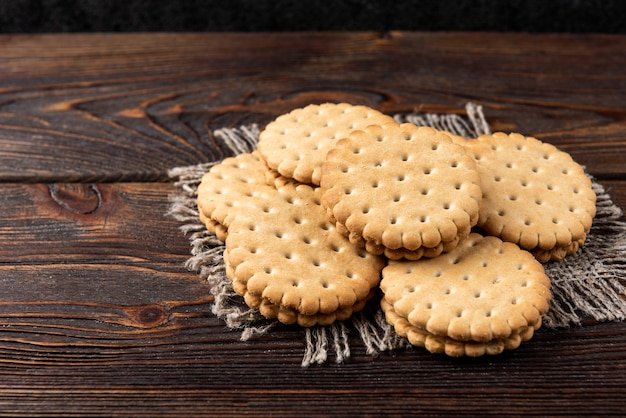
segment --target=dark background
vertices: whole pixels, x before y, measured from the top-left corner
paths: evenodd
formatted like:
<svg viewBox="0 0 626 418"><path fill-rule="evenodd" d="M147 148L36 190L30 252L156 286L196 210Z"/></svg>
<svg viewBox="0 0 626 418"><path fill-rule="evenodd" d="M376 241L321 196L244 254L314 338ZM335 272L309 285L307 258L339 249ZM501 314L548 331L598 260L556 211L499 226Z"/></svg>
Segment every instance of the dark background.
<svg viewBox="0 0 626 418"><path fill-rule="evenodd" d="M457 0L392 0L384 1L362 0L176 0L164 1L126 0L0 0L0 33L91 32L97 31L116 32L160 31L297 31L364 30L479 31L626 33L626 1L620 0Z"/></svg>

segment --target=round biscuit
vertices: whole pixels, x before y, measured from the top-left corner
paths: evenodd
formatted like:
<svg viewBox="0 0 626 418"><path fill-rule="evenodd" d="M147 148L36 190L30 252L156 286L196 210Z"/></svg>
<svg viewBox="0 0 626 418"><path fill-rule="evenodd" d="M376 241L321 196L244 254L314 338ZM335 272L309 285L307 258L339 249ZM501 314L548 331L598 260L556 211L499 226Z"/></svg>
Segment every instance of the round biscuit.
<svg viewBox="0 0 626 418"><path fill-rule="evenodd" d="M483 197L478 224L486 233L517 244L533 253L541 262L560 259L577 251L584 242L592 224L596 211L596 197L590 180L582 168L569 154L535 138L513 133L508 135L500 132L468 141L465 146L468 153L476 160L483 190Z"/></svg>
<svg viewBox="0 0 626 418"><path fill-rule="evenodd" d="M266 183L270 177L264 164L260 159L256 151L251 153L243 153L236 156L227 158L211 167L209 171L203 175L197 190L197 204L201 220L210 232L215 233L223 242L227 233L227 228L230 221L238 212L240 207L244 207L250 204L249 199L272 187Z"/></svg>
<svg viewBox="0 0 626 418"><path fill-rule="evenodd" d="M498 339L505 339L529 326L534 326L547 311L550 298L550 282L542 265L528 252L511 243L504 242L496 237L485 237L473 232L469 237L461 241L455 249L436 258L413 261L392 262L383 269L380 286L385 298L399 315L407 319L412 326L439 337L448 337L458 341L469 341L486 342Z"/></svg>
<svg viewBox="0 0 626 418"><path fill-rule="evenodd" d="M275 304L266 298L260 297L247 292L243 292L244 300L249 307L258 309L263 316L268 319L275 319L287 325L296 324L303 327L322 326L330 325L335 322L347 320L353 313L363 310L368 300L372 298L376 292L373 288L366 299L359 301L352 306L341 308L334 312L326 313L320 313L312 315L304 315L295 309Z"/></svg>
<svg viewBox="0 0 626 418"><path fill-rule="evenodd" d="M422 256L433 257L456 246L459 239L468 236L472 226L476 225L481 199L480 178L473 159L467 155L463 147L453 142L448 135L429 127L418 127L409 123L400 125L395 124L373 125L359 131L353 131L350 136L339 141L329 153L323 166L321 186L324 191L322 201L331 219L339 225L339 229L350 237L352 243L364 245L367 250L375 254L384 254L393 260L402 257L417 259Z"/></svg>
<svg viewBox="0 0 626 418"><path fill-rule="evenodd" d="M301 108L295 109L278 117L264 128L260 134L257 149L270 168L288 178L294 179L301 183L319 185L321 173L321 167L327 153L336 141L346 136L353 130L362 129L371 124L394 123L393 118L366 106L343 103L325 103L318 105L314 104Z"/></svg>
<svg viewBox="0 0 626 418"><path fill-rule="evenodd" d="M512 334L508 337L503 339L495 339L487 342L469 341L460 341L447 337L436 336L426 331L413 326L406 318L401 317L385 299L381 299L381 308L385 314L385 318L388 323L393 326L397 334L407 339L414 346L425 348L432 353L439 354L445 354L452 357L459 357L463 356L474 357L485 355L494 355L502 353L505 350L510 350L518 348L521 343L530 340L534 334L534 331L541 326L541 320L533 326L523 327L521 330Z"/></svg>
<svg viewBox="0 0 626 418"><path fill-rule="evenodd" d="M350 244L327 219L320 201L321 190L304 185L285 184L287 185L256 197L254 206L249 207L235 218L229 226L226 245L233 286L240 294L244 290L257 297L265 298L274 305L286 308L306 316L334 313L342 309L351 308L368 297L369 293L379 282L384 260Z"/></svg>

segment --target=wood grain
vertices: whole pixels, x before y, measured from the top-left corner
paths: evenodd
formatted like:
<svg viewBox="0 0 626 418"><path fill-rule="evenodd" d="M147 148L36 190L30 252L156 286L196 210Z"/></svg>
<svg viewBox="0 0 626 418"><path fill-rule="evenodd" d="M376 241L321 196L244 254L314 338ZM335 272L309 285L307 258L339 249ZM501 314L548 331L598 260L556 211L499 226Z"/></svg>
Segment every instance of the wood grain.
<svg viewBox="0 0 626 418"><path fill-rule="evenodd" d="M371 357L351 329L352 358L340 365L332 363L302 369L305 331L296 327L279 326L269 335L244 341L212 314L208 284L184 267L191 248L177 221L167 216L169 195L176 190L167 175L169 168L220 159L228 153L213 133L216 128L252 123L263 124L287 110L313 102L342 100L371 105L389 113L421 111L462 113L468 100L481 104L493 129L534 134L568 151L601 181L619 208L626 209L626 65L624 36L393 32L385 33L189 34L0 35L0 416L264 416L551 415L621 415L626 409L626 326L622 321L554 330L541 329L531 341L501 356L456 360L412 349Z"/></svg>
<svg viewBox="0 0 626 418"><path fill-rule="evenodd" d="M493 129L536 135L565 148L599 177L619 177L622 166L607 157L621 148L625 141L625 56L614 52L626 49L623 35L559 35L513 34L503 37L487 33L464 34L462 43L458 35L446 33L339 33L308 34L157 34L149 35L109 34L26 36L4 36L0 44L0 143L0 181L165 181L168 168L221 159L226 151L212 133L216 128L248 123L264 124L287 110L313 102L344 101L369 105L391 114L417 110L462 112L466 101L482 104Z"/></svg>

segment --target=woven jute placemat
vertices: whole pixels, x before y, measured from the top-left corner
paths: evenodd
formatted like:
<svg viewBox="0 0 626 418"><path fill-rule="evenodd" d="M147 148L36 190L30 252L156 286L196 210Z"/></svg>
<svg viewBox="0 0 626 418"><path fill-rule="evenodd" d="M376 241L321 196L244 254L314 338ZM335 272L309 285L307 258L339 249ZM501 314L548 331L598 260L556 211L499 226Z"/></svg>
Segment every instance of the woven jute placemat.
<svg viewBox="0 0 626 418"><path fill-rule="evenodd" d="M585 319L592 319L598 322L626 320L626 221L620 208L615 205L601 184L590 176L597 199L597 212L592 228L582 249L560 262L551 262L545 265L546 272L551 279L553 296L549 312L543 317L543 327L556 328L582 324ZM226 277L223 259L224 244L208 232L200 221L196 203L198 186L202 177L216 162L174 168L168 173L176 185L176 192L170 196L170 210L168 214L181 222L181 231L191 242L191 254L186 264L187 268L209 282L214 299L211 312L224 321L226 326L241 333L241 340L248 340L257 335L270 333L279 323L264 318L254 309L250 309L232 289L231 281ZM358 335L368 354L373 355L386 351L408 347L406 340L397 336L374 299L366 308L349 319L329 326L317 326L303 330L304 348L302 367L332 359L339 364L350 357L351 335ZM481 107L468 102L465 115L449 114L416 113L393 115L398 122L410 122L420 126L430 126L470 138L491 132ZM234 155L253 151L256 147L260 127L253 124L231 128L216 130L213 135Z"/></svg>

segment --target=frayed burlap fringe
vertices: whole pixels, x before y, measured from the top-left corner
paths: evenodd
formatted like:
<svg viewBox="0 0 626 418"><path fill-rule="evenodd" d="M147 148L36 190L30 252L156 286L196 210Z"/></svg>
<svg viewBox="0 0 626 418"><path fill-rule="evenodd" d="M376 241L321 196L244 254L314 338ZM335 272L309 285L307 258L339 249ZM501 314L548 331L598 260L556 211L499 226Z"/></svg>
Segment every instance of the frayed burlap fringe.
<svg viewBox="0 0 626 418"><path fill-rule="evenodd" d="M626 222L620 209L614 205L604 188L592 178L597 198L597 214L588 238L580 251L561 262L545 264L546 271L552 281L552 299L549 312L543 319L543 326L553 328L580 325L585 318L592 318L597 321L620 321L626 319L626 288L623 282L626 269ZM266 333L276 326L278 322L265 319L255 309L250 309L234 291L230 281L226 276L223 258L224 244L207 231L199 219L196 205L197 187L203 174L215 163L207 163L193 166L174 168L169 173L179 191L171 197L170 214L182 223L181 230L191 241L191 256L185 265L209 282L214 299L212 313L226 322L227 327L240 330L242 341ZM384 315L376 303L370 303L364 311L356 314L349 320L324 327L312 327L304 330L305 351L302 361L303 367L326 362L331 355L338 364L350 357L350 331L355 329L368 355L376 355L382 352L409 346L406 339L399 337L385 320ZM469 138L491 132L481 107L470 103L466 107L466 116L451 114L411 114L394 116L398 122L409 122L448 131ZM256 124L229 129L219 129L213 133L234 155L255 150L260 128Z"/></svg>

